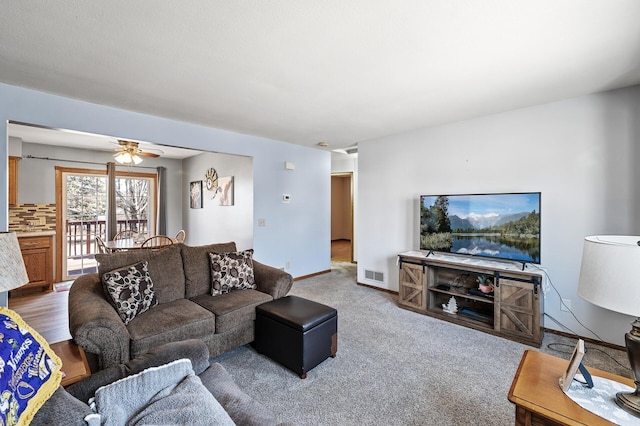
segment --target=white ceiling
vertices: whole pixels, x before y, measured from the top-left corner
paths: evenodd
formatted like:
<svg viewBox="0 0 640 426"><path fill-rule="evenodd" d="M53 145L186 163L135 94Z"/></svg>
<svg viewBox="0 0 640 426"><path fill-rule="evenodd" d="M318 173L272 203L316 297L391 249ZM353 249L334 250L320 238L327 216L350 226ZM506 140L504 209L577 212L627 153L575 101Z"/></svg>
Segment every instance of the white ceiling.
<svg viewBox="0 0 640 426"><path fill-rule="evenodd" d="M8 136L19 138L24 142L41 144L46 145L55 145L81 149L115 152L120 150L120 146L117 138L107 136L60 129L51 129L42 127L12 122L8 124ZM133 141L138 143L141 150L160 155L162 158L180 159L184 159L201 153L201 151L155 144L143 141Z"/></svg>
<svg viewBox="0 0 640 426"><path fill-rule="evenodd" d="M330 149L351 146L357 142L401 132L640 83L640 0L625 0L195 0L23 1L0 0L0 81L106 105L309 146L326 140Z"/></svg>

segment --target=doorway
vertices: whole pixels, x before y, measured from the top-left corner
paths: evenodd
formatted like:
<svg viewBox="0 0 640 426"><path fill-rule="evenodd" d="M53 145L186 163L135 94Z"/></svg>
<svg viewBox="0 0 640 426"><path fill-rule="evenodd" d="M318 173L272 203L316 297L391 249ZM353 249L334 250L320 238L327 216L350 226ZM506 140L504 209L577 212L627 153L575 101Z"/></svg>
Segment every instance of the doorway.
<svg viewBox="0 0 640 426"><path fill-rule="evenodd" d="M354 240L353 221L353 172L337 173L331 175L331 261L344 262L349 262L353 263L354 258L353 253Z"/></svg>

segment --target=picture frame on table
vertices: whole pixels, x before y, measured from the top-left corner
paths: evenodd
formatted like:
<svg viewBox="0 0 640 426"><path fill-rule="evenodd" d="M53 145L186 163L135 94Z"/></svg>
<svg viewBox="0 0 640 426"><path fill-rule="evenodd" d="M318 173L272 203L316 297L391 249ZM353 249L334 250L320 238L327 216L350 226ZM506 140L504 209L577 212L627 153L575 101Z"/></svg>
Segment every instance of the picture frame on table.
<svg viewBox="0 0 640 426"><path fill-rule="evenodd" d="M578 339L578 341L574 349L565 372L559 379L559 384L562 390L566 392L569 388L579 368L585 353L584 341L582 339Z"/></svg>

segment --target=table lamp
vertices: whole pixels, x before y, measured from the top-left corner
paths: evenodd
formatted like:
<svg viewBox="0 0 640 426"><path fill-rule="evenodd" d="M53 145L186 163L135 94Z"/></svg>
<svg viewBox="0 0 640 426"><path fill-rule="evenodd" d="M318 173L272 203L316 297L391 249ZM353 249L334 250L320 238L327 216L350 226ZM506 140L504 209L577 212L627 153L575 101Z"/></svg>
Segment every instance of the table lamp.
<svg viewBox="0 0 640 426"><path fill-rule="evenodd" d="M29 280L21 252L17 237L15 232L0 232L0 292L5 293L21 286L29 282ZM5 297L4 305L7 301Z"/></svg>
<svg viewBox="0 0 640 426"><path fill-rule="evenodd" d="M640 236L605 236L589 236L585 237L578 289L578 295L585 300L601 307L620 313L636 317L631 330L625 334L626 349L637 389L633 393L620 392L616 394L616 403L622 408L640 418L640 317L640 276L637 269L640 264Z"/></svg>

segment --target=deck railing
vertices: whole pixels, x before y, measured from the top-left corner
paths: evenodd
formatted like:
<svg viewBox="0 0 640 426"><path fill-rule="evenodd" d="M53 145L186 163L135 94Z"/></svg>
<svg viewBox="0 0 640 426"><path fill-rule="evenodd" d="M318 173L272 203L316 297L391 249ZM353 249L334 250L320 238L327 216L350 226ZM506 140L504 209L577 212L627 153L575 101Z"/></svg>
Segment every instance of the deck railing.
<svg viewBox="0 0 640 426"><path fill-rule="evenodd" d="M96 253L96 247L95 236L100 236L103 240L107 241L106 230L106 220L86 221L74 221L68 220L66 224L67 257L74 257L87 255ZM140 233L144 233L148 234L148 225L147 220L131 219L126 220L117 220L117 232L130 229Z"/></svg>

